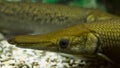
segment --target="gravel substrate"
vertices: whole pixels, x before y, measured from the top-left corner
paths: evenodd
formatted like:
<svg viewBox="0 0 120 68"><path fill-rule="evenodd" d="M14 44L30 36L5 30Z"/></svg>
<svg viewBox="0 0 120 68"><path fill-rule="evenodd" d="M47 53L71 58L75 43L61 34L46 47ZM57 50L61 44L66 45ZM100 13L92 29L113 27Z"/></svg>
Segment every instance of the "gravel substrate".
<svg viewBox="0 0 120 68"><path fill-rule="evenodd" d="M86 60L75 58L74 59L70 57L67 57L59 55L59 53L50 52L46 51L39 50L27 49L19 48L14 45L12 45L8 43L6 42L8 41L3 40L5 41L1 41L0 44L0 68L108 68L112 67L108 64L106 62L94 59L95 60L90 60L88 59Z"/></svg>

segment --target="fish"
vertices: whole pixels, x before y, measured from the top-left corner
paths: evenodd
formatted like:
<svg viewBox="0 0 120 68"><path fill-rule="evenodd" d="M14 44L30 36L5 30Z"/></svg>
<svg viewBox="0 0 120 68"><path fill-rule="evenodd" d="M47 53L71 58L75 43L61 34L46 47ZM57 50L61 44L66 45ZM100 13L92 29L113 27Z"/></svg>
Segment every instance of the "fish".
<svg viewBox="0 0 120 68"><path fill-rule="evenodd" d="M36 3L18 2L0 2L0 32L4 34L4 35L8 37L18 35L23 35L27 34L32 35L39 34L43 34L63 28L78 24L93 21L105 20L107 19L116 18L117 16L112 15L108 13L95 9L80 8L76 7L72 7L63 5L49 4ZM76 21L80 21L79 23ZM74 21L76 22L73 22Z"/></svg>
<svg viewBox="0 0 120 68"><path fill-rule="evenodd" d="M78 55L82 55L87 57L88 56L98 56L102 57L108 61L112 63L118 64L119 66L120 60L120 27L120 19L118 18L114 19L98 21L89 23L84 23L77 25L72 26L62 29L45 34L35 35L27 35L17 36L10 40L9 43L14 44L16 44L17 47L26 48L34 49L45 50L54 52L58 52L67 54Z"/></svg>

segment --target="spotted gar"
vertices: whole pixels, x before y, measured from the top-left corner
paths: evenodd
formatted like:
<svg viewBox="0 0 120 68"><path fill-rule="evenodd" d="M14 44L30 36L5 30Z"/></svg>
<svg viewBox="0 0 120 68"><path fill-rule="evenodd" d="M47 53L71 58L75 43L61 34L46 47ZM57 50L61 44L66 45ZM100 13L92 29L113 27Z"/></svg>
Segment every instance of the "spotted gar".
<svg viewBox="0 0 120 68"><path fill-rule="evenodd" d="M110 19L116 16L100 11L100 10L89 9L74 7L67 6L61 5L44 4L38 3L32 3L16 2L0 2L0 32L6 35L11 36L9 35L24 34L41 34L46 33L59 29L76 24L83 22L87 22L91 21L102 20ZM77 21L75 22L73 24L73 21ZM79 21L81 22L76 22Z"/></svg>
<svg viewBox="0 0 120 68"><path fill-rule="evenodd" d="M105 56L114 62L118 64L120 63L120 19L110 19L112 20L96 21L98 22L85 23L78 25L73 26L63 29L57 31L42 35L31 35L17 36L9 41L12 43L17 45L16 46L24 48L27 48L38 49L51 51L58 52L66 53L76 55L100 55L100 54Z"/></svg>

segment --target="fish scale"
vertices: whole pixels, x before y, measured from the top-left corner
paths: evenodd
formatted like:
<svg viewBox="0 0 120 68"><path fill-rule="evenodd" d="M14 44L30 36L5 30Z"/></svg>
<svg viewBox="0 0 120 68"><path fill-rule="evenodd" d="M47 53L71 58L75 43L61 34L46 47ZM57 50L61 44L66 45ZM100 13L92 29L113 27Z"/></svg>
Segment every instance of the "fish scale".
<svg viewBox="0 0 120 68"><path fill-rule="evenodd" d="M119 61L120 55L120 20L118 19L119 20L114 19L116 20L110 20L110 21L105 23L105 22L96 23L92 23L88 25L89 24L86 24L87 28L91 30L97 32L95 33L99 34L100 40L101 38L102 43L100 44L101 46L102 53L106 55L112 59L117 63L120 63L120 59ZM95 26L92 25L96 24L95 25Z"/></svg>

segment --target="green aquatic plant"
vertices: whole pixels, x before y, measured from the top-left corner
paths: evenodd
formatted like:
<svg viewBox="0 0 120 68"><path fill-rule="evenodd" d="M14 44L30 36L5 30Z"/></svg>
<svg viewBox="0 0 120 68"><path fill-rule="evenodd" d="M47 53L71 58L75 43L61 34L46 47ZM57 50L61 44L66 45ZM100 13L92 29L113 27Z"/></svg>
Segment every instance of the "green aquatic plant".
<svg viewBox="0 0 120 68"><path fill-rule="evenodd" d="M44 0L41 2L46 3L56 3L60 0Z"/></svg>

